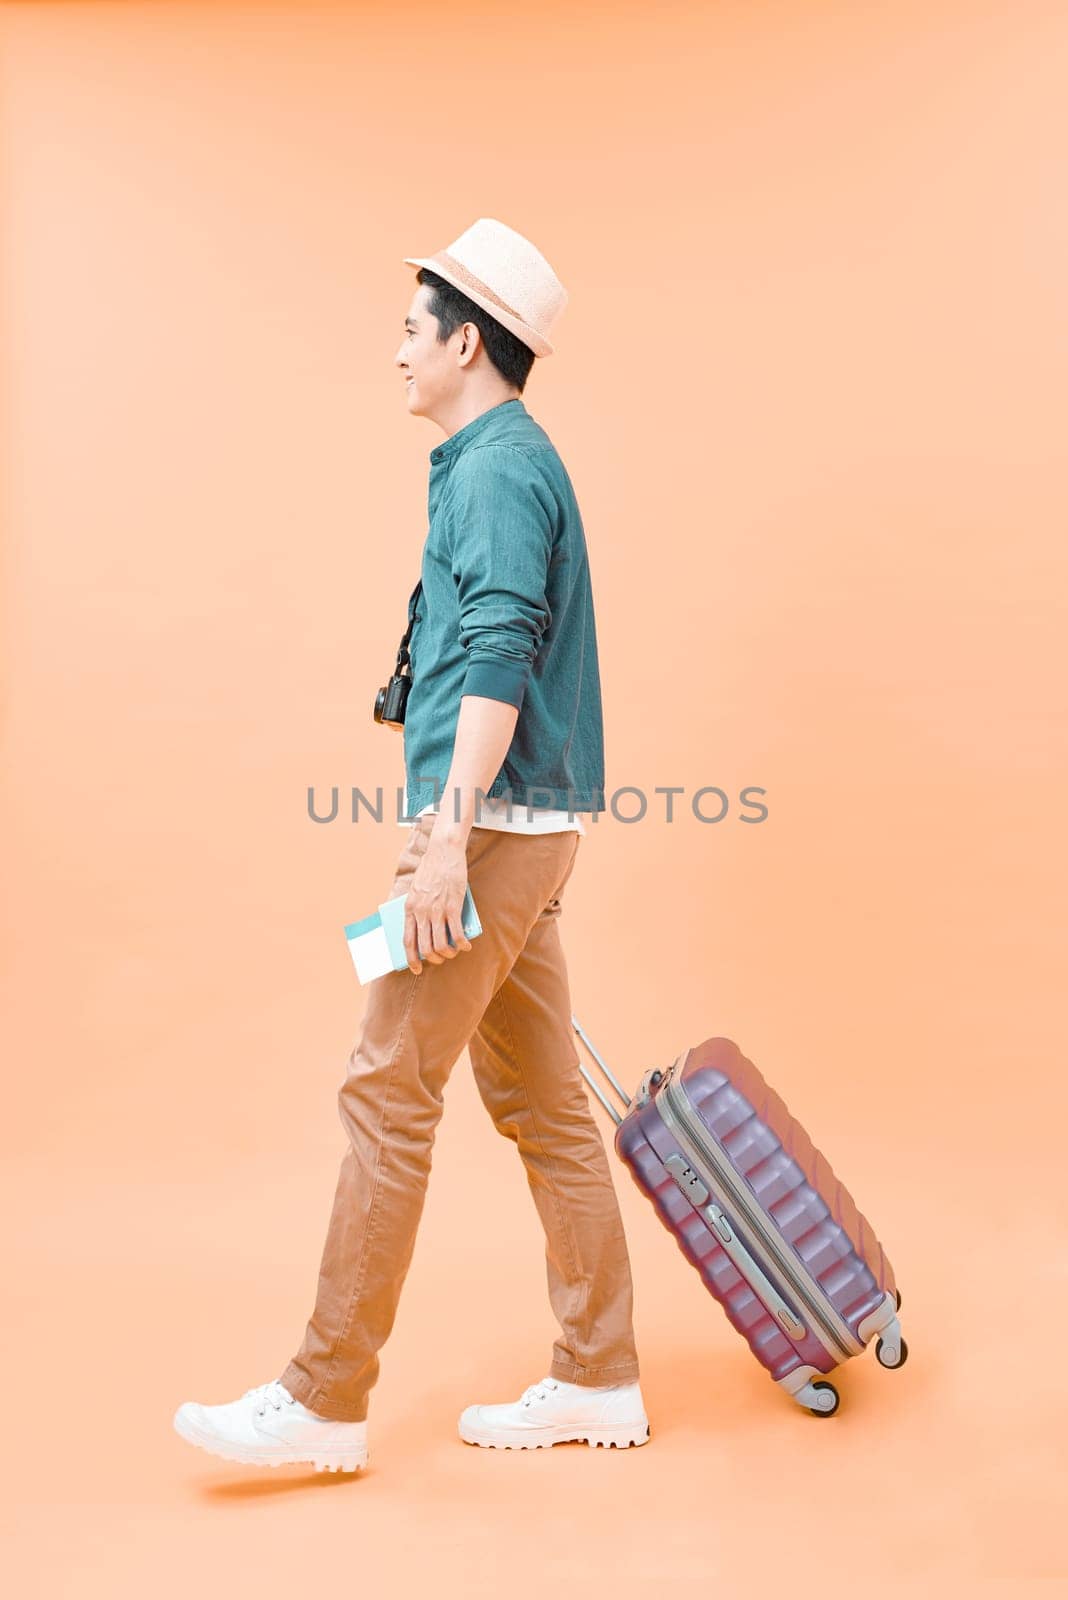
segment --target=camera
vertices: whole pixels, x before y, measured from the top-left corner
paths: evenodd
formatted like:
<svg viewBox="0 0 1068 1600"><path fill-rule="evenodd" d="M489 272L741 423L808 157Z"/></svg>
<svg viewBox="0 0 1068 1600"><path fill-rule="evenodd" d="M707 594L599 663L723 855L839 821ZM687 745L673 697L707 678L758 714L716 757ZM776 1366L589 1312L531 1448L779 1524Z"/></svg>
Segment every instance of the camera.
<svg viewBox="0 0 1068 1600"><path fill-rule="evenodd" d="M401 729L404 723L407 702L412 683L410 656L408 647L414 625L421 615L415 610L422 588L421 577L409 599L409 615L408 626L400 642L394 671L388 683L378 690L373 707L374 720L395 729Z"/></svg>
<svg viewBox="0 0 1068 1600"><path fill-rule="evenodd" d="M404 722L406 705L412 681L411 677L406 674L394 673L387 684L379 689L376 696L373 712L374 721L396 728L401 728Z"/></svg>

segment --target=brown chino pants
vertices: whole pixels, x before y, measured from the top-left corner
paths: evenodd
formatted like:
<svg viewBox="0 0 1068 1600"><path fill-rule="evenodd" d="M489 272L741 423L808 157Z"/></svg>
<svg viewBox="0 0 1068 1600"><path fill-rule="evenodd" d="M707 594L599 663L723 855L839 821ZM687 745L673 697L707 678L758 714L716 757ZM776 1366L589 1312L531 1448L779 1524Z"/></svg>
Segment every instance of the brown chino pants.
<svg viewBox="0 0 1068 1600"><path fill-rule="evenodd" d="M632 1284L627 1246L604 1143L586 1095L573 1036L567 974L559 933L562 892L574 866L581 835L574 831L528 835L474 826L467 843L468 882L484 928L467 950L444 962L387 974L369 984L366 1014L337 1099L347 1139L321 1262L315 1307L300 1347L280 1379L311 1411L334 1420L363 1420L379 1369L378 1352L392 1328L421 1218L444 1089L456 1059L468 1047L477 1087L499 1132L516 1143L545 1233L549 1300L561 1330L552 1350L550 1375L578 1384L603 1385L636 1381L639 1371L632 1323ZM404 893L429 842L434 816L413 822L389 895Z"/></svg>

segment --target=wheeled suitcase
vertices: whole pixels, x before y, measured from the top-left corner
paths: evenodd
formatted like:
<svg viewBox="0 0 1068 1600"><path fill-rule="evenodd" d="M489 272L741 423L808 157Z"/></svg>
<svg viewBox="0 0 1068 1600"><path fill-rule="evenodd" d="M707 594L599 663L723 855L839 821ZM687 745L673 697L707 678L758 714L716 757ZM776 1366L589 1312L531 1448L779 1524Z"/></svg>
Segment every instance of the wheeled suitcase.
<svg viewBox="0 0 1068 1600"><path fill-rule="evenodd" d="M682 1052L670 1066L645 1072L632 1102L607 1066L574 1015L573 1028L626 1109L621 1114L580 1061L583 1077L616 1123L614 1145L636 1183L763 1367L783 1390L814 1416L829 1417L839 1409L839 1391L824 1377L878 1337L875 1356L884 1367L900 1368L909 1353L897 1316L901 1302L890 1263L871 1226L795 1118L733 1041L716 1036Z"/></svg>

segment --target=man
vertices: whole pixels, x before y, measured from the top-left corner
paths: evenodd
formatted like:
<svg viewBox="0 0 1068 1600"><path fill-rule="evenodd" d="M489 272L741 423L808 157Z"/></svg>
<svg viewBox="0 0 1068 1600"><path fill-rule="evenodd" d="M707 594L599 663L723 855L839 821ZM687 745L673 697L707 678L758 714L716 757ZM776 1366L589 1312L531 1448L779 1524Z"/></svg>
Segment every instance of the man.
<svg viewBox="0 0 1068 1600"><path fill-rule="evenodd" d="M561 901L584 830L578 813L604 810L603 735L595 628L585 535L572 486L559 456L520 398L534 360L552 353L548 330L568 298L545 258L524 237L495 219L482 218L434 257L404 259L419 270L396 363L404 375L408 410L435 422L448 437L430 452L429 527L409 622L411 683L403 719L409 830L389 895L406 894L406 968L375 979L338 1101L347 1140L322 1258L316 1303L300 1347L279 1376L225 1405L182 1404L173 1420L183 1438L230 1459L354 1470L367 1462L367 1405L414 1248L445 1085L455 1061L467 1047L479 1092L499 1132L516 1143L545 1232L548 1292L560 1329L547 1375L513 1402L468 1406L458 1419L461 1439L485 1446L537 1447L575 1439L593 1444L640 1445L649 1438L634 1341L629 1257L605 1148L581 1080L559 924ZM469 883L484 932L468 940L459 915Z"/></svg>

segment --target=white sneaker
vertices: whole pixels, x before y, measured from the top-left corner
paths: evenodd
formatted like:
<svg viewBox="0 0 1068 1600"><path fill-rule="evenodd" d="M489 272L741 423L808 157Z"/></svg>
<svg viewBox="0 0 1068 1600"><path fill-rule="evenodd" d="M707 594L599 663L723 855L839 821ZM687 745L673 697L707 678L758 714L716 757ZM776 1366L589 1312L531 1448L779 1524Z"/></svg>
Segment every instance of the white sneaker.
<svg viewBox="0 0 1068 1600"><path fill-rule="evenodd" d="M464 1442L491 1447L516 1448L537 1448L575 1440L592 1445L627 1447L648 1442L649 1426L638 1382L602 1387L583 1386L548 1377L526 1389L518 1401L504 1404L468 1406L459 1417L459 1435Z"/></svg>
<svg viewBox="0 0 1068 1600"><path fill-rule="evenodd" d="M296 1400L277 1379L249 1390L237 1401L217 1406L186 1402L178 1407L173 1420L175 1429L185 1440L223 1458L258 1465L309 1463L319 1470L355 1471L368 1464L367 1421L336 1421L320 1417Z"/></svg>

